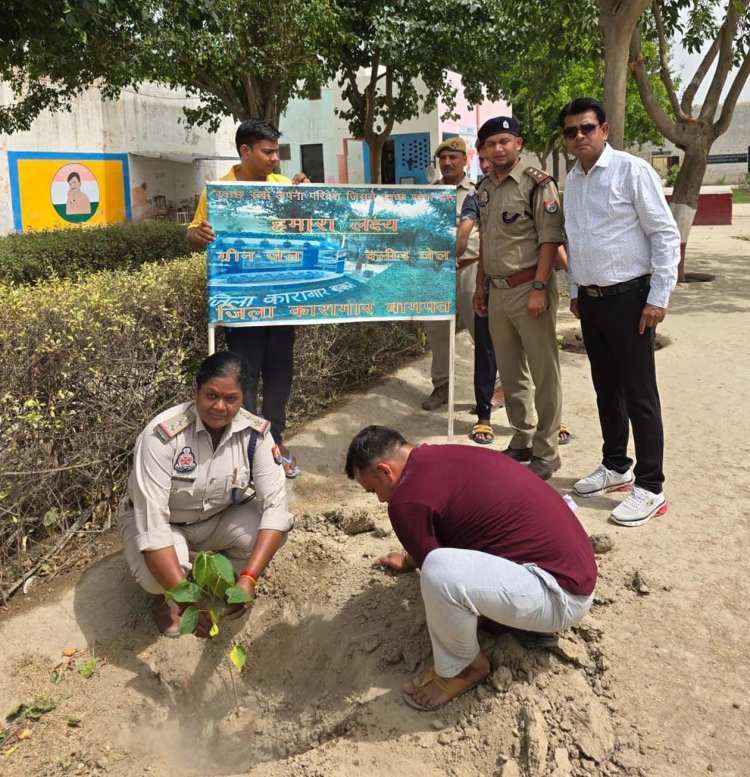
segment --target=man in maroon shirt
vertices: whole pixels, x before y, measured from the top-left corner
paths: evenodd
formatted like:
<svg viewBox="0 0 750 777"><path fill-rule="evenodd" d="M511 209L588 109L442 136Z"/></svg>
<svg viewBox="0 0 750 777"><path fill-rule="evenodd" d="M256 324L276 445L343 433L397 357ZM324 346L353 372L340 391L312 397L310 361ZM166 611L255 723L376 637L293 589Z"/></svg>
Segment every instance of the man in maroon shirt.
<svg viewBox="0 0 750 777"><path fill-rule="evenodd" d="M374 563L402 573L421 569L421 588L434 657L434 666L404 686L404 701L417 709L434 710L483 681L490 671L488 659L480 650L477 635L477 620L480 615L511 628L543 633L554 632L577 624L590 609L597 573L591 542L569 506L553 488L515 461L495 451L457 445L411 445L396 430L371 425L358 433L349 445L345 474L388 505L390 521L406 552L391 552Z"/></svg>

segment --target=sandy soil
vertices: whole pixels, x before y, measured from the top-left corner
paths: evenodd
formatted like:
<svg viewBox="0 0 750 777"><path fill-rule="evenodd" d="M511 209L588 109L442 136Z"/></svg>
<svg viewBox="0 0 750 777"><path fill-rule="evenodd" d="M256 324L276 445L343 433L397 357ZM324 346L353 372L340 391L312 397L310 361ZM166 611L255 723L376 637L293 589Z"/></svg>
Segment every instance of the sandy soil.
<svg viewBox="0 0 750 777"><path fill-rule="evenodd" d="M245 622L223 626L221 635L207 644L190 637L170 641L156 636L144 595L131 580L119 553L107 556L75 578L50 589L39 584L13 602L0 624L0 712L46 696L56 705L36 721L6 724L0 775L253 775L257 777L434 776L642 775L668 777L709 774L742 777L750 772L750 676L747 654L750 591L745 560L749 550L747 480L742 464L748 418L750 287L746 269L750 250L750 206L736 206L733 227L694 227L688 251L689 270L715 274L715 282L686 284L677 290L660 333L667 344L657 357L667 436L667 514L638 529L622 529L606 521L615 499L580 500L579 516L599 547L600 580L593 612L552 651L524 647L508 634L480 634L495 668L489 683L436 713L417 713L401 703L399 687L430 658L416 575L395 577L370 568L371 559L397 546L384 509L342 476L345 447L355 431L371 421L395 426L413 441L444 442L448 415L415 410L428 390L428 362L423 359L290 439L306 472L291 488L299 523L263 580L262 596ZM563 492L597 464L601 441L585 355L562 353L566 421L576 438L562 450L563 466L551 483ZM457 344L456 443L466 443L471 424L470 348L464 333ZM233 692L227 653L236 641L248 647L248 663ZM503 411L495 413L496 449L510 437ZM88 680L76 671L91 656L102 659ZM567 312L560 312L559 332L571 334L577 325ZM65 648L78 648L78 655L63 657Z"/></svg>

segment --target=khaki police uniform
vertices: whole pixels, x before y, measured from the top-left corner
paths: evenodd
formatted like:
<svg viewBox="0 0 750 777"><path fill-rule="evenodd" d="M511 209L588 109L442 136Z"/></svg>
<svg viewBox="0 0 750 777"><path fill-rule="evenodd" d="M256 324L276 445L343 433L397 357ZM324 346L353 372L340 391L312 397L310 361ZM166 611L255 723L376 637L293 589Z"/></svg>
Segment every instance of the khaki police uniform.
<svg viewBox="0 0 750 777"><path fill-rule="evenodd" d="M479 230L476 226L471 231L466 250L458 259L456 271L456 314L474 341L474 313L472 301L475 288L479 254ZM433 386L437 388L448 384L450 363L450 323L446 321L433 321L425 320L422 325L432 352L431 375ZM476 189L467 174L456 187L457 201L457 226L465 198ZM445 185L444 179L440 178L436 185Z"/></svg>
<svg viewBox="0 0 750 777"><path fill-rule="evenodd" d="M293 527L294 519L287 506L286 481L283 468L276 460L269 422L241 409L227 428L214 451L210 435L191 401L164 411L148 425L136 442L127 495L121 502L120 517L124 556L138 583L151 594L163 593L163 589L150 573L145 563L144 552L173 546L185 574L191 569L189 551L214 550L227 556L238 574L242 571L261 529L274 529L286 533ZM248 446L253 429L259 433L252 461L252 485ZM255 487L256 499L240 504L251 491Z"/></svg>
<svg viewBox="0 0 750 777"><path fill-rule="evenodd" d="M509 421L515 432L510 442L510 448L532 448L534 457L549 460L557 457L562 398L556 328L558 294L554 269L550 274L547 286L548 309L537 318L529 316L526 309L541 243L563 243L563 221L557 188L551 177L526 167L519 161L501 183L493 172L481 182L477 194L480 216L481 253L484 271L491 280L488 306L489 326L501 381L505 391L505 402Z"/></svg>

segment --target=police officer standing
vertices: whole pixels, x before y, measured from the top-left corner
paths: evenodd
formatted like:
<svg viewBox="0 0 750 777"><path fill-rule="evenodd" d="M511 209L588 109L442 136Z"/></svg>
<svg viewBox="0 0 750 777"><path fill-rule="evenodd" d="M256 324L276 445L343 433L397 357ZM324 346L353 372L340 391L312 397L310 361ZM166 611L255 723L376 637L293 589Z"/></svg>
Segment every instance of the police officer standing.
<svg viewBox="0 0 750 777"><path fill-rule="evenodd" d="M508 419L515 432L504 454L520 462L529 462L529 469L546 481L560 466L558 443L562 398L556 327L558 296L554 267L558 247L563 241L563 223L558 191L552 176L521 164L520 153L523 143L518 122L510 115L489 119L479 130L478 134L493 170L480 184L477 193L480 216L481 257L473 303L478 316L489 316L489 326L505 397ZM485 301L485 283L489 280L489 300Z"/></svg>
<svg viewBox="0 0 750 777"><path fill-rule="evenodd" d="M422 404L424 410L437 410L448 401L450 358L450 329L448 321L424 321L423 325L432 353L431 377L434 389L431 394ZM472 304L479 253L479 239L478 230L474 229L470 235L464 250L458 258L456 269L456 310L458 317L474 341L474 313ZM474 190L474 186L465 171L467 160L465 141L459 137L452 137L440 143L435 150L442 176L435 184L456 186L457 202L457 225L464 201Z"/></svg>

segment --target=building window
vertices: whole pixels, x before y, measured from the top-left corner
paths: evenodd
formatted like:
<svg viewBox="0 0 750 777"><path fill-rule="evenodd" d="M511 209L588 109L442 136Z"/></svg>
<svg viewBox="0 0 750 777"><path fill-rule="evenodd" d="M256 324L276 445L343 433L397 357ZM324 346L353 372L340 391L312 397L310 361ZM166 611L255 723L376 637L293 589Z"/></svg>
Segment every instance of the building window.
<svg viewBox="0 0 750 777"><path fill-rule="evenodd" d="M323 144L308 144L300 146L302 167L303 172L307 175L311 182L318 183L325 183L323 155Z"/></svg>

